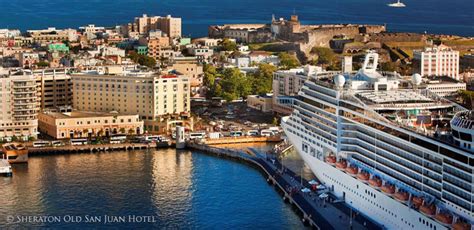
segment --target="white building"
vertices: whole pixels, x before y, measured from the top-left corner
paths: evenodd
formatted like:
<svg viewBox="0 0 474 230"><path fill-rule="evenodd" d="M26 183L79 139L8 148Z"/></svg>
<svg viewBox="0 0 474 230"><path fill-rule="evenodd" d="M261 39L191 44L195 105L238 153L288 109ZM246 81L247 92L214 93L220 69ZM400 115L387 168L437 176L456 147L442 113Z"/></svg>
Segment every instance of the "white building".
<svg viewBox="0 0 474 230"><path fill-rule="evenodd" d="M308 72L303 68L297 68L299 69L294 69L282 71L278 71L273 74L272 91L273 89L273 103L272 108L274 112L282 114L290 114L292 110L289 106L279 103L279 97L292 96L296 96L304 82L308 79Z"/></svg>
<svg viewBox="0 0 474 230"><path fill-rule="evenodd" d="M414 51L414 61L415 72L419 73L423 76L448 76L454 79L459 80L459 51L455 51L448 47L443 45L435 47L429 47L422 51Z"/></svg>
<svg viewBox="0 0 474 230"><path fill-rule="evenodd" d="M10 73L1 69L0 70L0 139L9 138L15 136L26 140L30 137L37 137L37 126L38 122L37 118L39 106L37 99L36 81L34 76L30 74L25 74L22 72Z"/></svg>
<svg viewBox="0 0 474 230"><path fill-rule="evenodd" d="M15 30L5 29L0 29L0 38L13 38L21 35L21 34L20 30L14 29Z"/></svg>
<svg viewBox="0 0 474 230"><path fill-rule="evenodd" d="M426 85L427 85L427 89L428 89L433 92L442 97L447 97L457 95L458 91L461 90L466 90L466 83L455 80L445 76L441 77L437 77L424 80Z"/></svg>

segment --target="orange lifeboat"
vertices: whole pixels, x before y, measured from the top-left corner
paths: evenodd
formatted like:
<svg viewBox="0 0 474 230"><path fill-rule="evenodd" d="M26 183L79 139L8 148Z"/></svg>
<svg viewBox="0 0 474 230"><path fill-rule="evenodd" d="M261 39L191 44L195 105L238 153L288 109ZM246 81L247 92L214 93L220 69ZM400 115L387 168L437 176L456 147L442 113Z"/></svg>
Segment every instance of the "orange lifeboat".
<svg viewBox="0 0 474 230"><path fill-rule="evenodd" d="M357 177L359 180L365 181L369 180L370 176L368 173L361 170L358 174Z"/></svg>
<svg viewBox="0 0 474 230"><path fill-rule="evenodd" d="M407 192L399 190L399 191L394 194L394 198L399 201L402 202L404 202L408 201L409 197L409 194Z"/></svg>
<svg viewBox="0 0 474 230"><path fill-rule="evenodd" d="M356 166L352 166L352 165L346 168L346 172L351 175L356 175L358 172L358 168Z"/></svg>
<svg viewBox="0 0 474 230"><path fill-rule="evenodd" d="M336 162L336 157L334 155L330 155L326 157L325 160L325 161L331 165L334 165Z"/></svg>
<svg viewBox="0 0 474 230"><path fill-rule="evenodd" d="M346 160L342 160L344 159L340 160L340 161L336 163L336 167L340 169L345 169L347 168L347 164Z"/></svg>
<svg viewBox="0 0 474 230"><path fill-rule="evenodd" d="M424 205L426 204L422 205L419 209L420 212L430 217L434 216L436 212L436 208L435 205L431 204L433 205Z"/></svg>
<svg viewBox="0 0 474 230"><path fill-rule="evenodd" d="M457 222L452 225L452 229L455 230L469 230L471 229L471 225L468 223L458 220Z"/></svg>
<svg viewBox="0 0 474 230"><path fill-rule="evenodd" d="M390 195L395 193L395 186L388 183L387 183L381 187L382 192L384 192L386 194Z"/></svg>
<svg viewBox="0 0 474 230"><path fill-rule="evenodd" d="M377 188L381 186L382 184L382 180L377 177L374 176L373 178L369 180L369 185L372 187Z"/></svg>
<svg viewBox="0 0 474 230"><path fill-rule="evenodd" d="M453 219L452 215L451 215L447 213L443 213L441 212L435 215L435 219L444 225L451 225L453 221Z"/></svg>
<svg viewBox="0 0 474 230"><path fill-rule="evenodd" d="M424 200L422 197L414 196L413 196L411 200L413 205L413 207L417 209L423 204Z"/></svg>

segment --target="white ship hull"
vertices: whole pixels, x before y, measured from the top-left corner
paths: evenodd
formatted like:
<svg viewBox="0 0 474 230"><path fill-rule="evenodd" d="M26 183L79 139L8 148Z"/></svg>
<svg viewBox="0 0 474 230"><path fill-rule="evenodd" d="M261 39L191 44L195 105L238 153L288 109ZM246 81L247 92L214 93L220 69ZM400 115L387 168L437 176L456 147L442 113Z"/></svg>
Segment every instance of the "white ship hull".
<svg viewBox="0 0 474 230"><path fill-rule="evenodd" d="M334 194L339 197L344 199L346 203L356 211L361 213L388 229L447 229L446 227L432 219L411 208L363 182L336 168L302 150L302 138L288 131L283 121L282 126L291 143L293 144L299 154L318 179L324 183L328 188L332 189ZM322 148L310 143L305 144L322 152Z"/></svg>

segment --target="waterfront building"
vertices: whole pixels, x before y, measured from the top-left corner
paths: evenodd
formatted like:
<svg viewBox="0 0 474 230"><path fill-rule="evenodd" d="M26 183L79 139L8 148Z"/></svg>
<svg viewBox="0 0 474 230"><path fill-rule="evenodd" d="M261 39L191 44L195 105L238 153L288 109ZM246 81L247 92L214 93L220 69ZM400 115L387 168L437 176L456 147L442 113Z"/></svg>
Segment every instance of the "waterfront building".
<svg viewBox="0 0 474 230"><path fill-rule="evenodd" d="M290 141L312 171L337 198L343 201L353 209L388 229L469 229L474 224L472 190L474 163L473 150L468 148L472 137L472 117L468 111L458 105L440 97L429 90L419 88L423 78L417 74L412 77L412 84L406 85L400 83L401 79L398 74L391 72L377 72L378 58L377 53L368 53L361 69L355 74L348 74L329 72L318 73L305 81L298 95L291 100L293 111L290 116L283 117L281 125ZM456 131L464 133L461 139L461 133L456 136ZM457 115L450 122L450 118L453 114Z"/></svg>
<svg viewBox="0 0 474 230"><path fill-rule="evenodd" d="M13 72L7 71L0 68L0 126L0 139L15 137L20 137L26 140L30 137L37 137L37 119L38 107L36 86L36 82L34 76L30 74L25 74L21 71Z"/></svg>
<svg viewBox="0 0 474 230"><path fill-rule="evenodd" d="M158 16L154 16L150 17L145 14L140 17L136 17L134 21L134 27L137 29L133 30L141 34L147 34L153 30L160 30L165 33L168 37L173 38L177 38L181 37L181 18L175 18L170 15L165 16L167 17Z"/></svg>
<svg viewBox="0 0 474 230"><path fill-rule="evenodd" d="M68 69L37 69L39 70L34 70L30 73L35 77L36 81L37 93L37 97L39 101L39 105L40 111L62 107L72 106L72 84L71 77L68 73Z"/></svg>
<svg viewBox="0 0 474 230"><path fill-rule="evenodd" d="M120 67L105 67L105 72L94 71L84 72L72 75L73 89L74 94L73 101L74 108L78 110L85 111L105 112L116 111L119 113L128 113L139 114L141 118L145 123L146 130L152 132L167 132L172 125L178 124L185 121L178 121L182 117L188 117L190 110L190 81L188 76L166 75L161 76L153 72L125 71ZM177 118L171 120L166 118Z"/></svg>
<svg viewBox="0 0 474 230"><path fill-rule="evenodd" d="M73 29L67 29L61 30L57 29L54 27L49 27L49 28L41 30L27 30L27 34L32 38L34 42L43 43L57 42L68 41L72 42L77 41L78 37L77 31Z"/></svg>
<svg viewBox="0 0 474 230"><path fill-rule="evenodd" d="M247 106L254 109L267 113L268 112L272 112L272 94L266 94L264 95L251 95L247 96Z"/></svg>
<svg viewBox="0 0 474 230"><path fill-rule="evenodd" d="M107 113L78 111L64 112L66 113L45 111L38 114L38 127L39 131L56 139L77 138L108 136L115 134L121 134L132 135L141 134L144 129L142 121L137 114L121 114L114 112Z"/></svg>
<svg viewBox="0 0 474 230"><path fill-rule="evenodd" d="M459 73L459 51L454 50L444 45L429 47L422 50L418 50L414 51L414 55L413 62L415 68L415 72L419 73L423 76L448 76L456 80L460 80Z"/></svg>

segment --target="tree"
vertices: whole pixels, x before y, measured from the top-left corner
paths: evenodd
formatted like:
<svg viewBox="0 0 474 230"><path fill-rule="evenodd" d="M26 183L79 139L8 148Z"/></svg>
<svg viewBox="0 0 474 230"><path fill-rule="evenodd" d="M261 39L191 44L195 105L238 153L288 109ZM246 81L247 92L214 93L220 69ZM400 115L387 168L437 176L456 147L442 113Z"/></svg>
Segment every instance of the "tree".
<svg viewBox="0 0 474 230"><path fill-rule="evenodd" d="M258 94L258 95L267 93L271 92L272 88L272 85L273 73L278 69L274 66L269 64L265 64L263 63L258 65L258 71L254 74L249 75L251 78L252 90L252 94Z"/></svg>
<svg viewBox="0 0 474 230"><path fill-rule="evenodd" d="M119 129L119 132L123 134L127 133L126 132L126 129L122 127L122 128Z"/></svg>
<svg viewBox="0 0 474 230"><path fill-rule="evenodd" d="M383 62L385 63L381 63L380 67L382 71L388 71L392 72L396 70L396 66L395 63L391 62Z"/></svg>
<svg viewBox="0 0 474 230"><path fill-rule="evenodd" d="M318 64L327 65L332 65L336 58L335 54L330 48L322 47L314 47L311 49L311 53L316 55L318 56L317 61Z"/></svg>
<svg viewBox="0 0 474 230"><path fill-rule="evenodd" d="M48 67L49 65L49 63L45 61L40 61L35 64L39 67Z"/></svg>
<svg viewBox="0 0 474 230"><path fill-rule="evenodd" d="M130 51L128 57L133 61L141 65L146 66L150 68L154 68L156 65L156 61L154 58L141 54L136 53L135 51Z"/></svg>
<svg viewBox="0 0 474 230"><path fill-rule="evenodd" d="M221 46L221 50L224 51L236 51L237 49L237 45L236 43L232 41L227 38L225 38L221 40L219 44Z"/></svg>
<svg viewBox="0 0 474 230"><path fill-rule="evenodd" d="M298 67L300 64L297 58L294 56L283 52L279 54L280 63L281 69L285 69L285 70Z"/></svg>

